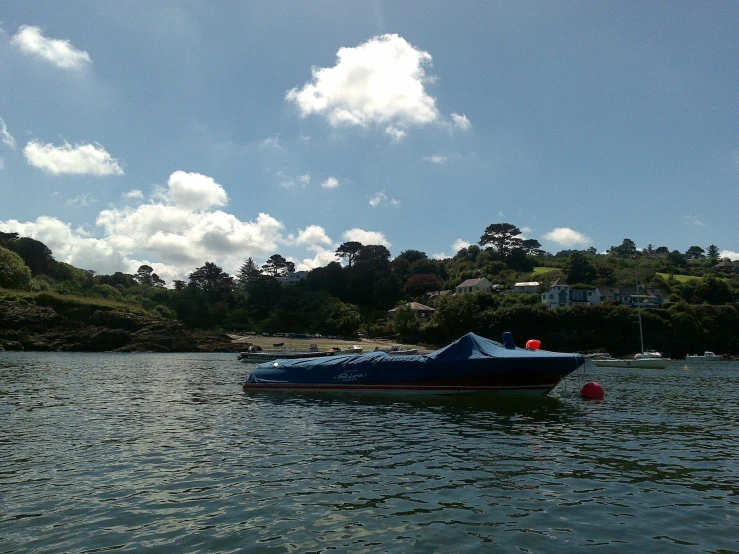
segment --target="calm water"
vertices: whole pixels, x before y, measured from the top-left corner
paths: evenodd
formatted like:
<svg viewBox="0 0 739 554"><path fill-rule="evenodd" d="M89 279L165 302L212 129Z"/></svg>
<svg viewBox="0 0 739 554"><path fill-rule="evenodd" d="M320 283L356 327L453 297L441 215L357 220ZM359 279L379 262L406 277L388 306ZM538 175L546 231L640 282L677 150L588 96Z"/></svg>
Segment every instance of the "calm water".
<svg viewBox="0 0 739 554"><path fill-rule="evenodd" d="M407 552L517 551L528 552L739 552L739 363L684 368L682 361L663 371L590 368L590 375L606 387L604 403L550 397L513 401L482 401L371 399L243 394L241 387L247 367L230 354L102 354L0 353L0 552L91 552L107 550L181 552Z"/></svg>

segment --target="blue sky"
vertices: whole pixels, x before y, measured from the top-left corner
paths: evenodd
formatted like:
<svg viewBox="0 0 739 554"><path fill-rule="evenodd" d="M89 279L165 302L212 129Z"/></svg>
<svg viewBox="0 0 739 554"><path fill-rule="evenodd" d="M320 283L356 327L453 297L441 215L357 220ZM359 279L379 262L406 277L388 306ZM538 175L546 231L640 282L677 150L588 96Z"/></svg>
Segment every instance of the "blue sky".
<svg viewBox="0 0 739 554"><path fill-rule="evenodd" d="M413 248L441 258L478 241L489 223L512 222L549 251L594 247L602 252L630 237L640 248L651 244L681 250L714 244L728 256L739 260L739 2L236 2L103 2L68 0L64 2L8 1L0 9L0 228L44 241L59 260L101 273L132 272L145 262L169 282L212 260L231 273L250 255L259 263L277 252L305 270L331 262L337 245L349 240L386 245L394 256Z"/></svg>

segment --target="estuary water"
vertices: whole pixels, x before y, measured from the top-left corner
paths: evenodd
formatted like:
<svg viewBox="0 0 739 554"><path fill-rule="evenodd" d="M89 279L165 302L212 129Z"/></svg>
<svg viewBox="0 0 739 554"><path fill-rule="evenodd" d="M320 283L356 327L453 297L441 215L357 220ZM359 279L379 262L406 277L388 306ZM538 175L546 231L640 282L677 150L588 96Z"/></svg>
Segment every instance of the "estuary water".
<svg viewBox="0 0 739 554"><path fill-rule="evenodd" d="M237 361L235 354L96 354L0 352L0 553L135 551L170 552L630 552L739 552L739 362L721 362L686 368L676 361L665 371L588 368L588 377L603 384L607 397L601 402L551 396L516 400L424 399L246 394L240 389L249 366Z"/></svg>

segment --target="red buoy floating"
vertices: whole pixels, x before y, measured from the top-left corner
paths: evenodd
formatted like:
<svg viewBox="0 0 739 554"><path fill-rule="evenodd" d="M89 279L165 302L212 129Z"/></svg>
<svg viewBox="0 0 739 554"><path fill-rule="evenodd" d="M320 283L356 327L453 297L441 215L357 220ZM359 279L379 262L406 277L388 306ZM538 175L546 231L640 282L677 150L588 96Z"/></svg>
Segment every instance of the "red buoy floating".
<svg viewBox="0 0 739 554"><path fill-rule="evenodd" d="M590 381L586 383L581 390L581 396L583 399L602 400L604 399L604 389L599 383Z"/></svg>
<svg viewBox="0 0 739 554"><path fill-rule="evenodd" d="M536 339L531 339L526 342L525 348L531 350L538 350L541 346L541 341Z"/></svg>

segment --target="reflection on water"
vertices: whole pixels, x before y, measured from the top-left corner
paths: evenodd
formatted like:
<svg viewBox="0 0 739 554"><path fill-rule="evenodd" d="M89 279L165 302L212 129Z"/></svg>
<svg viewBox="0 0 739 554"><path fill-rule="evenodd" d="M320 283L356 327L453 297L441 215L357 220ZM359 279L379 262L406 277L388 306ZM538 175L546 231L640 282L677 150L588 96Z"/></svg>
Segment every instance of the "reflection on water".
<svg viewBox="0 0 739 554"><path fill-rule="evenodd" d="M546 397L512 399L359 397L242 393L245 366L230 355L43 354L3 353L0 358L0 542L3 552L48 552L117 549L129 550L302 552L331 550L364 552L449 551L517 548L534 552L565 552L597 545L637 551L739 551L736 496L739 488L736 417L739 400L739 363L684 372L681 364L664 371L588 369L607 391L604 403Z"/></svg>

